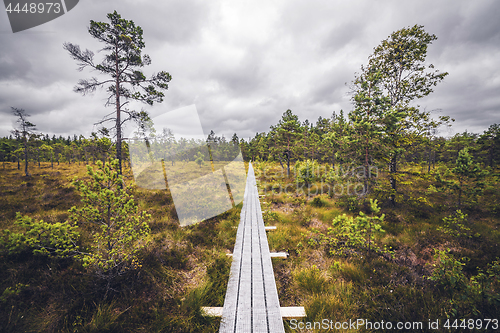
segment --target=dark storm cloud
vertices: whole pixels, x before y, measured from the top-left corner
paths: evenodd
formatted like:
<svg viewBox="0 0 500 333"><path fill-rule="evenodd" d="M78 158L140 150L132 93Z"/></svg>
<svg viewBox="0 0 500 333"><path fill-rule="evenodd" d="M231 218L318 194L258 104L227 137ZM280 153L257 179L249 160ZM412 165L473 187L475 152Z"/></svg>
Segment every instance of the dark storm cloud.
<svg viewBox="0 0 500 333"><path fill-rule="evenodd" d="M107 21L106 14L116 9L125 19L131 19L144 30L145 52L151 56L153 65L143 68L146 75L165 69L173 76L163 104L151 107L131 102L130 107L139 110L143 108L155 115L192 104L197 106L205 132L212 130L229 137L236 131L240 137L247 138L276 124L287 109L291 109L303 121L315 122L319 116L330 117L333 111L349 111L352 107L347 86L378 44L398 29L419 24L439 38L428 49L428 63L433 63L437 69L450 73L431 95L417 102L424 110L440 109L439 114L455 117L454 132L468 131L481 132L494 122L500 123L500 69L498 65L500 53L500 1L420 1L416 2L378 1L304 1L293 0L234 2L225 0L113 1L88 0L80 3L69 13L44 25L13 35L6 20L0 20L0 135L7 135L15 121L10 113L10 106L25 108L31 114L40 131L64 135L89 134L95 123L112 110L104 107L107 93L100 91L90 96L82 96L72 91L79 79L99 75L89 71L78 72L76 64L62 47L63 42L71 42L94 51L98 60L104 55L96 51L103 47L87 33L90 20Z"/></svg>

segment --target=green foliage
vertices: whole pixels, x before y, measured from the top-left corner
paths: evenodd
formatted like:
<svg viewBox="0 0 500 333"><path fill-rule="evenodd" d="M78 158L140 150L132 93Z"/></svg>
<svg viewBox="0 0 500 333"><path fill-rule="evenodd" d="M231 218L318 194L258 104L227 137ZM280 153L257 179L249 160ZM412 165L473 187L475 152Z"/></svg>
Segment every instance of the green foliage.
<svg viewBox="0 0 500 333"><path fill-rule="evenodd" d="M430 280L435 282L441 288L450 294L456 291L460 292L466 289L466 278L463 272L463 267L465 264L455 258L451 255L449 255L449 249L447 250L436 250L434 257L436 263L432 265L434 268L432 274L427 278Z"/></svg>
<svg viewBox="0 0 500 333"><path fill-rule="evenodd" d="M463 271L464 263L450 255L450 249L446 250L436 250L434 258L433 271L431 275L427 278L434 282L448 297L448 306L445 310L446 317L456 317L462 315L478 315L487 310L490 312L500 308L500 261L496 260L488 264L486 272L478 268L478 274L468 279Z"/></svg>
<svg viewBox="0 0 500 333"><path fill-rule="evenodd" d="M437 286L447 294L449 298L449 306L444 310L447 317L456 317L459 311L459 306L468 300L468 281L463 272L463 267L465 264L451 256L449 250L436 250L434 257L436 263L432 265L434 268L432 274L427 278L430 280L435 282Z"/></svg>
<svg viewBox="0 0 500 333"><path fill-rule="evenodd" d="M132 268L140 267L137 255L141 248L145 246L150 229L148 224L152 216L144 212L140 212L130 192L130 187L124 187L123 177L118 174L118 161L114 160L110 163L103 164L99 160L97 164L99 169L96 171L87 165L88 180L74 180L73 184L81 194L83 206L79 208L73 206L69 211L71 221L80 224L84 223L90 224L92 229L92 241L88 252L78 255L85 267L90 267L100 276L104 278L111 278L121 274Z"/></svg>
<svg viewBox="0 0 500 333"><path fill-rule="evenodd" d="M319 179L319 165L317 161L308 159L302 162L298 161L295 163L296 179L297 183L304 183L308 189L311 183Z"/></svg>
<svg viewBox="0 0 500 333"><path fill-rule="evenodd" d="M392 191L390 195L391 201L395 205L398 176L397 165L400 158L406 153L406 149L412 146L423 134L429 127L432 122L428 112L421 112L418 108L410 105L413 100L429 95L433 90L433 86L443 80L448 73L439 73L432 64L428 66L424 65L428 47L437 37L426 32L422 26L416 25L412 27L404 28L394 32L378 46L374 49L374 53L370 56L368 65L355 81L356 87L354 100L359 114L357 118L359 131L364 132L365 140L371 138L365 136L369 132L383 134L381 140L382 159L389 165L389 181ZM376 117L362 121L360 115L367 114L371 116L369 112L373 112ZM365 160L368 161L368 145L365 141Z"/></svg>
<svg viewBox="0 0 500 333"><path fill-rule="evenodd" d="M474 163L472 157L468 152L468 148L464 148L459 153L454 168L451 170L456 177L458 181L453 184L452 187L457 193L458 208L460 209L462 205L462 194L468 195L474 202L475 197L482 192L484 185L481 180L488 173L485 171L481 171L479 164ZM472 181L473 184L468 184Z"/></svg>
<svg viewBox="0 0 500 333"><path fill-rule="evenodd" d="M392 252L384 247L379 246L374 240L375 235L380 234L385 232L381 226L385 216L384 214L377 216L374 214L379 214L380 210L377 204L377 200L370 199L370 207L372 212L371 217L360 211L359 216L354 218L345 214L336 217L333 221L333 226L328 228L326 235L316 231L319 237L310 237L309 242L310 245L319 244L325 245L330 255L341 256L357 256L361 255L360 250L369 255L374 251L380 254Z"/></svg>
<svg viewBox="0 0 500 333"><path fill-rule="evenodd" d="M28 142L29 138L33 136L36 129L36 125L28 121L27 118L31 116L24 111L26 110L11 107L13 114L18 118L16 122L20 125L11 132L19 139L22 139L23 145L22 152L15 151L18 157L22 154L24 154L25 168L25 174L27 177L30 175L28 171L28 162L29 150Z"/></svg>
<svg viewBox="0 0 500 333"><path fill-rule="evenodd" d="M104 44L102 51L108 52L100 63L94 62L94 53L89 50L82 51L79 46L71 43L64 43L64 47L69 53L72 58L78 62L79 71L87 67L109 77L100 81L96 78L80 80L74 91L84 95L97 89L105 87L109 95L106 105L114 105L116 113L107 116L99 124L114 120L117 140L116 147L116 157L119 161L119 173L122 173L122 131L123 123L130 119L142 124L150 120L146 111L139 112L122 108L126 103L120 102L121 98L138 101L151 105L162 102L165 94L161 90L166 90L171 79L169 72L161 71L149 78L144 75L140 68L151 64L150 56L141 54L145 44L143 40L143 31L141 27L135 25L134 21L124 19L115 11L106 16L111 23L90 21L89 33L93 37ZM110 129L104 128L106 132ZM121 119L123 113L125 117Z"/></svg>
<svg viewBox="0 0 500 333"><path fill-rule="evenodd" d="M9 301L9 299L10 299L20 294L22 290L30 286L29 285L29 284L18 283L13 287L7 287L0 296L0 303L5 303Z"/></svg>
<svg viewBox="0 0 500 333"><path fill-rule="evenodd" d="M496 308L500 308L500 260L495 260L487 265L486 272L478 268L478 274L472 277L471 277L470 281L473 294L476 296L478 302L484 306L484 303L492 307Z"/></svg>
<svg viewBox="0 0 500 333"><path fill-rule="evenodd" d="M29 249L35 254L62 257L74 256L82 262L84 267L90 268L100 277L110 279L122 274L130 269L139 267L138 253L146 244L150 229L148 224L152 216L144 212L140 212L130 192L130 187L125 188L122 176L118 174L118 160L103 165L101 161L97 161L98 171L87 165L88 180L74 180L73 184L81 194L83 206L79 208L75 206L69 210L69 220L65 222L49 223L42 221L35 221L31 218L17 213L15 224L20 227L20 232L13 232L9 230L4 230L4 234L0 241L8 254L15 254ZM78 227L83 223L89 224L91 235L90 243L85 250L80 250L76 243L80 237L81 231Z"/></svg>
<svg viewBox="0 0 500 333"><path fill-rule="evenodd" d="M321 197L317 196L316 198L315 196L311 203L311 205L318 208L323 207L326 205L325 201L323 201Z"/></svg>
<svg viewBox="0 0 500 333"><path fill-rule="evenodd" d="M478 238L479 234L472 234L471 228L466 225L468 214L463 214L461 210L457 210L454 214L447 217L443 218L443 226L437 229L441 231L446 234L453 236L454 237L471 238L474 236Z"/></svg>
<svg viewBox="0 0 500 333"><path fill-rule="evenodd" d="M35 221L30 217L24 216L17 212L15 224L21 228L21 232L12 232L9 230L4 230L4 246L9 254L18 253L28 249L33 251L34 254L45 255L54 255L60 257L65 257L74 255L78 250L76 243L80 235L77 226L69 222L55 223L54 224L45 222L43 220Z"/></svg>
<svg viewBox="0 0 500 333"><path fill-rule="evenodd" d="M271 152L281 163L282 155L287 163L287 177L290 177L290 164L291 158L297 156L298 154L297 150L298 146L293 144L295 140L300 139L301 129L300 123L297 116L289 109L283 113L282 117L277 125L271 127L271 131L269 134L271 141ZM264 143L259 142L261 146Z"/></svg>
<svg viewBox="0 0 500 333"><path fill-rule="evenodd" d="M355 212L359 210L359 199L357 196L349 195L343 195L338 198L338 205L350 211L351 212Z"/></svg>
<svg viewBox="0 0 500 333"><path fill-rule="evenodd" d="M200 152L199 152L194 156L195 158L195 162L199 165L200 169L203 164L204 166L204 157L202 153Z"/></svg>

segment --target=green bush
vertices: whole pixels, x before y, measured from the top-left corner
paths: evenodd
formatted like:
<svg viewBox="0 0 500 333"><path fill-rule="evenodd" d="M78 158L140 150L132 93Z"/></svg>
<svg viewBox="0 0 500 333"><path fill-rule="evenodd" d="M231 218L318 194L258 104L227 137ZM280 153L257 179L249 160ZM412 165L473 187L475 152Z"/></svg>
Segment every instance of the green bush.
<svg viewBox="0 0 500 333"><path fill-rule="evenodd" d="M23 216L18 212L16 215L15 225L20 226L21 232L12 232L9 230L4 230L4 236L2 241L4 250L9 254L15 254L27 250L31 251L35 254L42 255L54 255L60 257L65 257L74 255L79 251L76 242L80 235L77 226L69 222L57 223L52 224L42 221L35 221L29 217Z"/></svg>
<svg viewBox="0 0 500 333"><path fill-rule="evenodd" d="M308 160L302 161L297 161L295 165L296 175L296 179L297 183L304 183L308 189L311 183L318 180L320 176L319 173L319 165L316 160Z"/></svg>
<svg viewBox="0 0 500 333"><path fill-rule="evenodd" d="M370 200L370 207L373 215L368 216L362 212L355 218L348 216L345 214L336 217L333 221L333 226L328 228L326 235L322 233L320 243L326 245L328 251L331 255L344 256L360 256L360 250L364 252L369 256L373 251L377 253L392 253L384 247L380 247L374 240L374 235L386 232L380 227L384 219L385 215L373 216L379 213L380 209L377 204L377 200Z"/></svg>
<svg viewBox="0 0 500 333"><path fill-rule="evenodd" d="M324 202L321 197L316 197L312 200L311 205L318 208L326 206L325 200Z"/></svg>

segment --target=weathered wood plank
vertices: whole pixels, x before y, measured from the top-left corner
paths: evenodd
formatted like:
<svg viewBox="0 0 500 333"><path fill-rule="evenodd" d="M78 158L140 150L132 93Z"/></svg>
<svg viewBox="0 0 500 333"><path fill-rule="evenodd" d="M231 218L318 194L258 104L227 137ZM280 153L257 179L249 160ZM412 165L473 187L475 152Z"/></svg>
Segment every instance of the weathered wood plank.
<svg viewBox="0 0 500 333"><path fill-rule="evenodd" d="M303 318L307 316L306 315L305 308L300 306L294 307L280 307L280 311L283 319ZM207 316L218 317L222 317L223 311L223 307L202 307L202 311L203 315Z"/></svg>
<svg viewBox="0 0 500 333"><path fill-rule="evenodd" d="M284 328L279 303L267 238L265 230L255 177L252 165L250 164L248 173L243 206L237 233L236 242L233 254L233 261L222 314L220 332L261 332L284 333Z"/></svg>

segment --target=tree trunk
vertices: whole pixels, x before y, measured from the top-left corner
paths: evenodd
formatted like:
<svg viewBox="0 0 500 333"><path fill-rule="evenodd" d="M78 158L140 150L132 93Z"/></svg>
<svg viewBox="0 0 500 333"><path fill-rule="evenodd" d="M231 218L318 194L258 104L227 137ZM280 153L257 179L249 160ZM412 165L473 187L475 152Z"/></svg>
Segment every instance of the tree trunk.
<svg viewBox="0 0 500 333"><path fill-rule="evenodd" d="M280 166L281 164L282 169L284 169L284 167L282 161L281 154L278 154L279 160Z"/></svg>
<svg viewBox="0 0 500 333"><path fill-rule="evenodd" d="M286 151L287 165L287 177L290 177L290 152L288 151Z"/></svg>
<svg viewBox="0 0 500 333"><path fill-rule="evenodd" d="M288 135L287 140L287 149L286 153L287 161L287 177L291 176L290 175L290 138Z"/></svg>
<svg viewBox="0 0 500 333"><path fill-rule="evenodd" d="M27 144L27 140L25 136L24 137L24 148L25 164L25 175L28 176L29 176L28 169L28 157Z"/></svg>
<svg viewBox="0 0 500 333"><path fill-rule="evenodd" d="M394 193L391 193L390 198L391 203L394 207L396 205L395 198L395 192L397 188L396 171L396 167L397 167L396 163L397 159L396 155L391 158L391 160L389 166L390 177L390 181L391 189L392 189Z"/></svg>
<svg viewBox="0 0 500 333"><path fill-rule="evenodd" d="M432 151L429 147L428 158L428 171L426 172L430 173L431 163L431 155Z"/></svg>
<svg viewBox="0 0 500 333"><path fill-rule="evenodd" d="M366 140L365 153L365 170L364 184L365 194L369 193L368 192L369 178L369 168L368 149L368 139Z"/></svg>
<svg viewBox="0 0 500 333"><path fill-rule="evenodd" d="M458 210L462 209L461 208L461 203L462 187L462 181L460 181L459 193L458 198Z"/></svg>
<svg viewBox="0 0 500 333"><path fill-rule="evenodd" d="M118 173L122 176L122 150L121 144L122 140L121 133L121 121L120 114L121 116L120 107L120 78L119 67L118 44L115 44L115 66L116 74L115 72L116 78L115 86L116 92L115 90L116 98L116 123L117 139L116 152L119 165Z"/></svg>

